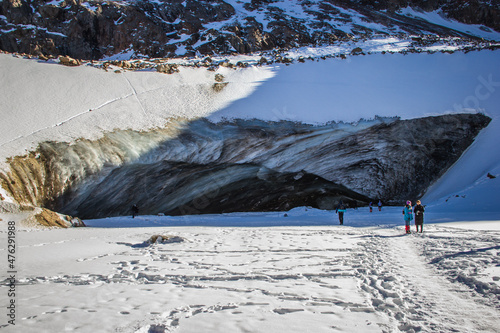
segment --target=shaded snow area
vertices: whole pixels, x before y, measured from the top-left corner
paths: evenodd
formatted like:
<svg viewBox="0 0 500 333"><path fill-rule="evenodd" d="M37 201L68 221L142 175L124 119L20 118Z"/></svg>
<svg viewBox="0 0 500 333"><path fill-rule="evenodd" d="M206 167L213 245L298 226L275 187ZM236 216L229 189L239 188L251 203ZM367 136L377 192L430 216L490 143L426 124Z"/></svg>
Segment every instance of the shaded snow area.
<svg viewBox="0 0 500 333"><path fill-rule="evenodd" d="M500 328L500 246L499 222L439 224L424 224L424 233L405 235L400 208L385 208L369 213L367 208L346 211L344 226L339 226L335 212L299 209L287 213L263 213L173 217L145 216L86 221L90 228L57 230L18 230L16 237L19 279L16 288L17 313L16 326L1 327L3 332L320 332L498 332ZM1 256L6 257L5 229L2 224ZM173 241L149 242L157 234ZM2 307L2 325L6 310ZM4 294L7 288L4 284L0 290ZM434 218L430 211L428 221ZM2 220L12 217L4 214ZM282 223L289 226L273 226Z"/></svg>

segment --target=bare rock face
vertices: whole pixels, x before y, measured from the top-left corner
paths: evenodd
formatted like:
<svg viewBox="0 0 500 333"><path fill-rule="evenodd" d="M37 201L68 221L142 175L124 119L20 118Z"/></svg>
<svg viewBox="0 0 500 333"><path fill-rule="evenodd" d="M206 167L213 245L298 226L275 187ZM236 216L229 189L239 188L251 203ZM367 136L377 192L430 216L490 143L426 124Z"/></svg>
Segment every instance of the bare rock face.
<svg viewBox="0 0 500 333"><path fill-rule="evenodd" d="M473 1L461 0L456 1L446 0L383 0L377 1L363 0L359 0L358 3L366 8L372 8L378 10L383 10L385 9L393 11L402 8L411 7L420 9L426 11L442 10L447 16L460 22L471 24L480 24L492 28L493 30L500 31L500 6L497 2L491 1L471 0Z"/></svg>
<svg viewBox="0 0 500 333"><path fill-rule="evenodd" d="M398 14L397 10L410 6L423 11L441 10L444 15L464 23L484 25L484 29L500 30L500 5L493 1L483 0L464 1L436 0L432 1L416 0L333 0L317 2L296 1L310 19L296 17L274 5L274 1L252 1L245 4L243 14L239 13L229 4L220 0L170 0L150 2L145 0L129 2L64 0L57 4L39 0L3 0L0 4L0 50L56 57L66 55L78 59L96 60L125 52L133 53L132 57L146 57L153 58L218 54L242 53L332 43L339 40L347 40L357 37L361 38L383 32L359 24L359 18L352 18L352 13L358 12L368 22L377 23L390 30L398 30L408 34L434 34L442 36L471 37L463 33ZM352 32L346 33L340 27L345 24L352 24Z"/></svg>
<svg viewBox="0 0 500 333"><path fill-rule="evenodd" d="M18 203L45 207L66 214L83 218L93 218L128 214L133 203L141 207L141 214L192 214L243 211L265 211L286 210L299 206L310 206L326 209L333 209L339 200L358 206L380 198L388 204L419 198L462 154L491 119L481 114L458 114L408 120L380 118L351 126L335 124L317 126L288 122L267 122L255 120L241 120L215 124L202 119L184 125L182 131L172 138L170 128L148 132L122 131L111 133L95 142L85 140L72 144L49 142L42 143L37 152L10 160L11 173L0 175L1 184Z"/></svg>

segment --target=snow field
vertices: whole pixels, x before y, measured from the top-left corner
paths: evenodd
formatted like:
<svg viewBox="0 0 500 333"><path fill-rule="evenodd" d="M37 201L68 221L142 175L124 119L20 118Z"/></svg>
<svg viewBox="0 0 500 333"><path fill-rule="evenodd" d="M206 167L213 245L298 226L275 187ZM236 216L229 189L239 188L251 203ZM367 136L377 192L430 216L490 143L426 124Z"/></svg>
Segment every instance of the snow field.
<svg viewBox="0 0 500 333"><path fill-rule="evenodd" d="M0 54L0 87L5 93L0 96L1 113L0 134L0 154L1 164L9 156L21 155L36 148L39 142L52 140L72 142L80 138L95 139L101 137L103 133L118 129L149 130L165 126L171 118L190 119L206 116L224 107L236 99L243 98L252 92L259 83L271 75L268 68L235 71L223 68L218 71L226 77L225 81L233 83L219 93L214 93L211 87L215 82L215 73L203 69L183 68L181 72L174 75L166 75L150 71L126 72L118 74L87 66L74 67L70 68L56 64L16 58L10 55Z"/></svg>
<svg viewBox="0 0 500 333"><path fill-rule="evenodd" d="M483 332L496 332L499 324L496 313L498 309L498 296L488 294L491 284L494 290L498 291L499 284L489 275L488 291L480 289L481 282L472 276L475 269L481 277L486 271L485 266L492 268L498 263L496 250L484 256L478 253L482 250L476 248L486 238L490 246L494 244L489 237L483 237L479 234L472 234L468 231L450 229L445 225L426 226L426 235L414 233L408 241L405 236L392 233L375 235L363 245L365 251L360 259L362 263L359 273L361 280L361 288L371 296L373 306L387 315L398 324L389 331L416 332L458 331ZM479 301L469 294L469 290L475 290L488 301ZM471 245L475 248L463 256L460 250ZM457 278L457 274L463 274L469 277L468 283ZM469 243L461 240L462 237L473 237L476 239ZM447 261L446 265L436 264L442 261ZM443 256L443 252L453 254ZM443 242L446 246L440 247Z"/></svg>
<svg viewBox="0 0 500 333"><path fill-rule="evenodd" d="M479 230L451 228L446 224L425 224L423 234L403 235L403 226L354 227L338 225L333 213L332 225L271 227L158 227L25 230L18 232L19 283L17 300L19 316L14 331L135 332L266 332L430 332L443 331L468 332L497 332L500 326L499 313L499 230ZM155 234L181 236L185 242L148 245L144 242ZM389 216L378 211L368 215ZM4 256L6 249L3 243L0 249ZM12 327L2 327L8 333Z"/></svg>

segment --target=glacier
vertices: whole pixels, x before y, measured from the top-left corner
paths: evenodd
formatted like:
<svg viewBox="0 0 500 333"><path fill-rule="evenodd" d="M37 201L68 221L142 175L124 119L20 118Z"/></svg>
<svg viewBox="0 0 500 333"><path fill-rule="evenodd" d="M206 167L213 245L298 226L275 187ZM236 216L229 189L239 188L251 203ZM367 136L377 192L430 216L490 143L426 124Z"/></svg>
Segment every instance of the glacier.
<svg viewBox="0 0 500 333"><path fill-rule="evenodd" d="M244 181L236 175L215 193L204 187L182 193L178 206L193 212L224 212L225 197L234 198L234 185L249 186L261 182L261 174L271 174L277 193L287 193L283 180L314 176L321 185L309 189L298 181L295 185L302 191L299 200L287 207L282 200L270 198L269 205L250 200L247 207L234 203L236 210L285 209L301 204L329 209L341 198L360 204L379 199L400 204L401 200L422 197L428 202L465 207L468 202L495 212L494 197L488 195L495 181L481 181L489 171L495 174L499 154L495 151L498 91L497 50L450 54L376 55L312 61L294 64L230 69L221 67L214 72L201 68L182 67L179 73L168 75L145 71L108 72L87 66L72 68L0 54L0 65L6 77L0 84L5 94L0 96L4 111L1 126L2 187L0 194L6 201L51 208L61 212L96 217L126 213L132 202L142 203L143 213L180 214L174 203L180 198L166 192L159 202L132 196L128 199L103 197L112 207L101 207L92 214L86 215L97 189L108 194L121 189L133 194L138 185L133 183L105 190L120 174L137 165L141 167L135 178L169 164L185 165L184 177L202 166L207 166L208 176L216 170L245 170L248 176ZM212 90L215 74L222 74L228 84L220 93ZM197 198L200 193L213 199L200 210ZM465 198L461 191L471 187L477 188L478 195ZM489 120L479 113L483 113L493 121L473 140ZM376 127L385 129L387 134L374 135ZM28 87L33 96L26 95L24 87ZM388 140L391 129L396 136Z"/></svg>
<svg viewBox="0 0 500 333"><path fill-rule="evenodd" d="M389 204L417 198L451 166L471 144L478 133L490 123L490 118L481 114L456 114L406 120L378 117L369 121L315 125L286 121L273 122L254 119L242 119L216 123L203 119L191 121L171 121L167 128L149 131L116 130L97 140L83 139L73 143L55 142L42 142L36 152L11 160L11 172L1 176L4 186L19 203L44 207L63 213L88 219L127 215L133 203L139 205L141 213L175 215L245 211L282 211L301 206L310 206L323 209L334 209L341 199L353 206L364 205L380 199Z"/></svg>

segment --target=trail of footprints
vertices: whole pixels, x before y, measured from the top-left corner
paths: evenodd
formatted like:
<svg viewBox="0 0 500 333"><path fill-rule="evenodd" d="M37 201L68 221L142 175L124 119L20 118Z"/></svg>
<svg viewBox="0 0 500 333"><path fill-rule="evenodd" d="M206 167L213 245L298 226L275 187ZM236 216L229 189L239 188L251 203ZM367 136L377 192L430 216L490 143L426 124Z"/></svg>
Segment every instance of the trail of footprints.
<svg viewBox="0 0 500 333"><path fill-rule="evenodd" d="M404 267L398 266L394 261L390 260L390 255L386 245L381 242L379 238L374 237L361 245L363 251L352 254L360 264L352 265L360 282L360 288L368 294L369 301L376 312L383 313L393 322L394 327L403 332L419 332L423 330L423 326L427 325L432 329L431 323L424 323L427 319L426 313L422 310L422 306L415 302L416 297L412 287L407 282L404 276L398 276L400 272L404 272Z"/></svg>
<svg viewBox="0 0 500 333"><path fill-rule="evenodd" d="M451 236L419 235L413 235L395 242L390 241L386 238L374 235L365 242L360 244L361 251L353 254L354 261L352 265L359 280L360 287L366 294L375 310L385 314L393 323L393 329L405 332L462 332L460 326L461 309L450 309L449 299L438 287L429 285L438 281L430 279L429 272L434 271L445 285L448 280L449 292L468 293L471 305L483 303L488 307L499 308L499 290L495 284L479 282L475 277L481 275L480 271L488 267L498 266L500 262L498 258L498 235L471 235L464 231L453 231L457 233L463 233L463 242L457 242L456 234ZM416 262L427 266L428 272L419 274L421 266L411 267ZM404 251L415 251L405 257ZM466 310L462 317L469 317ZM440 234L437 227L434 234ZM450 311L455 313L448 316ZM397 246L408 246L402 248Z"/></svg>

